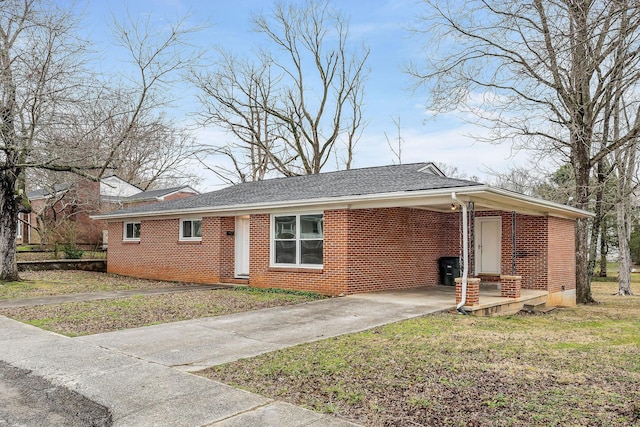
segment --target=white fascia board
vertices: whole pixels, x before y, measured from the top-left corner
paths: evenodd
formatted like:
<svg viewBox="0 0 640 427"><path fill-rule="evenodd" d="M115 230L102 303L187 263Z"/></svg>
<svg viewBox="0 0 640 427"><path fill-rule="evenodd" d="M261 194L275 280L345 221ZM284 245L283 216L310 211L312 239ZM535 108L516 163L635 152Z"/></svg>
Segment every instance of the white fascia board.
<svg viewBox="0 0 640 427"><path fill-rule="evenodd" d="M494 209L500 209L500 202L504 203L506 210L520 210L528 212L538 212L542 215L547 214L569 218L579 218L593 215L586 211L503 190L495 189L485 185L473 186L374 194L354 196L325 198L246 205L234 205L215 208L208 207L118 214L114 212L90 217L95 219L118 220L130 218L151 218L156 219L172 217L183 217L187 215L214 216L233 216L284 211L291 211L315 209L356 209L398 207L423 207L451 202L451 193L455 192L461 199L482 203L483 199L493 200L492 194L498 196L492 201L498 205Z"/></svg>
<svg viewBox="0 0 640 427"><path fill-rule="evenodd" d="M580 209L545 200L502 189L487 186L483 185L466 191L455 192L459 195L464 195L473 199L477 198L487 200L497 209L504 205L504 209L517 211L521 209L524 212L529 211L547 215L573 219L591 217L595 216L593 213Z"/></svg>
<svg viewBox="0 0 640 427"><path fill-rule="evenodd" d="M90 216L95 219L123 219L128 218L182 216L192 214L197 214L213 216L226 216L231 214L262 213L277 210L324 209L346 209L386 207L396 207L420 205L427 205L434 196L441 201L449 201L452 188L425 190L389 193L381 193L365 195L311 199L247 205L233 205L216 208L206 207L195 208L118 214L117 211L105 214ZM468 189L471 187L460 187L459 190ZM424 200L426 196L430 200Z"/></svg>

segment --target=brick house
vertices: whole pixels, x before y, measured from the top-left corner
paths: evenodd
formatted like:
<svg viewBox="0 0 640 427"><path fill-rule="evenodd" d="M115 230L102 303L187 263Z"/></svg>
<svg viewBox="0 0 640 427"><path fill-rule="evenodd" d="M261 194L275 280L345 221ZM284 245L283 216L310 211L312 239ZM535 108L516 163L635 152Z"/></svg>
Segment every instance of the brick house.
<svg viewBox="0 0 640 427"><path fill-rule="evenodd" d="M434 285L439 283L438 261L442 257L458 257L462 252L463 234L469 248L469 275L487 280L520 276L522 289L548 290L550 304L575 304L574 224L576 219L589 216L587 212L470 181L445 177L432 163L413 164L357 169L244 183L195 197L116 211L94 217L108 222L110 241L108 253L108 272L137 277L203 283L242 283L257 287L272 287L315 291L328 295L336 295ZM462 229L462 203L470 224L465 234Z"/></svg>
<svg viewBox="0 0 640 427"><path fill-rule="evenodd" d="M111 175L96 181L80 178L76 182L58 184L46 189L40 189L27 193L33 211L28 214L20 214L18 222L17 244L40 244L47 240L51 243L56 242L67 243L69 228L73 229L75 243L82 246L95 247L104 243L106 222L91 220L91 215L113 211L123 207L154 203L197 195L197 191L188 186L183 186L157 190L144 191L115 175Z"/></svg>

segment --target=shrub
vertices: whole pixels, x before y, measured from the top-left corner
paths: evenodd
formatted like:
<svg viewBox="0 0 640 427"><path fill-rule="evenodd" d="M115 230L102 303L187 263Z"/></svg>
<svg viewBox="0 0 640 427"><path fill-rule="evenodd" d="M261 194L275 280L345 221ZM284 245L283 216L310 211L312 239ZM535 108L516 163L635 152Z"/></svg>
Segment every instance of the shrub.
<svg viewBox="0 0 640 427"><path fill-rule="evenodd" d="M83 252L82 250L75 246L68 245L70 246L64 246L63 251L67 259L78 259L82 258Z"/></svg>

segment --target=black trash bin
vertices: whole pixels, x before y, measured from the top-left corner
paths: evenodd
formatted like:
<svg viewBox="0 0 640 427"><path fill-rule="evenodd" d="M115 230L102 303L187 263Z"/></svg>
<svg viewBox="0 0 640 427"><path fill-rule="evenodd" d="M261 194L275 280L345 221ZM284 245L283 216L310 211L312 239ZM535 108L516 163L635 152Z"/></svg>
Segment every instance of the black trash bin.
<svg viewBox="0 0 640 427"><path fill-rule="evenodd" d="M440 281L442 285L455 286L455 278L461 277L460 264L460 259L457 257L441 257L439 260L439 265Z"/></svg>

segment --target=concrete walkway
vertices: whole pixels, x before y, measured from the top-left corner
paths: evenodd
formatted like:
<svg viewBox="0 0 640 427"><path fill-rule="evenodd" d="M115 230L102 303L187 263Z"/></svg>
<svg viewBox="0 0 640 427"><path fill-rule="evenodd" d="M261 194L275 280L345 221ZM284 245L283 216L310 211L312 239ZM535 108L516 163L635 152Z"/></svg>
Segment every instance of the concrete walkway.
<svg viewBox="0 0 640 427"><path fill-rule="evenodd" d="M423 288L415 290L365 294L323 300L288 306L164 324L80 337L75 339L118 351L141 359L186 371L194 371L240 359L254 356L299 344L369 329L373 327L453 308L455 304L454 290L450 287L435 287L431 289Z"/></svg>
<svg viewBox="0 0 640 427"><path fill-rule="evenodd" d="M354 424L250 393L185 372L302 343L369 328L379 325L448 309L453 306L451 288L353 296L224 316L166 324L71 339L0 316L0 359L19 368L27 369L57 385L65 386L110 409L116 426L347 426Z"/></svg>

